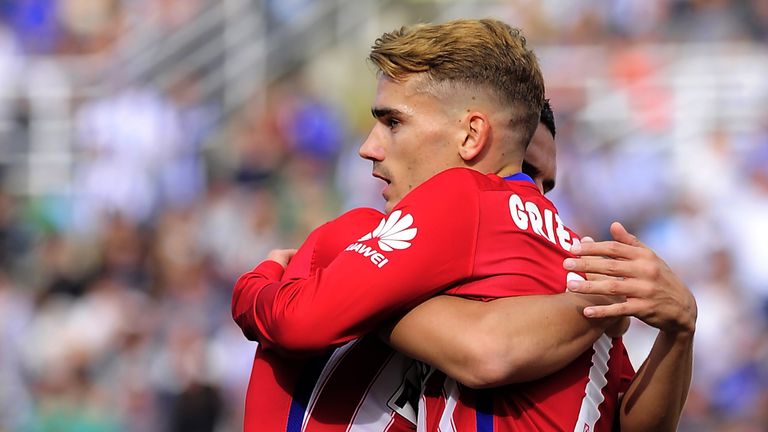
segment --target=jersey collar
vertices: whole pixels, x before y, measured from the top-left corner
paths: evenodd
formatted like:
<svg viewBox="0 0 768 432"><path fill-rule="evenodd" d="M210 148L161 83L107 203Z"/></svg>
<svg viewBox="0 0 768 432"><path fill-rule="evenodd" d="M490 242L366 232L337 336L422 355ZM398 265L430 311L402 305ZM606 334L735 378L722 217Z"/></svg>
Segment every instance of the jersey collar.
<svg viewBox="0 0 768 432"><path fill-rule="evenodd" d="M531 177L526 174L522 172L519 172L512 175L504 177L503 179L507 181L526 181L531 183L535 185L535 183Z"/></svg>

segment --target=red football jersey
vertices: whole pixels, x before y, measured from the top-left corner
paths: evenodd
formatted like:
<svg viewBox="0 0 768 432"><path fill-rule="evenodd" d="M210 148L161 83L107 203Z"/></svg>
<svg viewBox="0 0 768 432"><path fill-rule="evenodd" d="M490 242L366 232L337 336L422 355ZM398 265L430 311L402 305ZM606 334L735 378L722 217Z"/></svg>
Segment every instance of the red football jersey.
<svg viewBox="0 0 768 432"><path fill-rule="evenodd" d="M561 221L553 205L541 195L532 182L523 180L508 181L493 175L484 175L469 169L457 168L444 171L411 191L391 213L366 230L354 234L360 238L350 244L325 269L321 268L306 278L283 280L269 270L275 263L265 262L238 280L233 307L234 318L248 336L257 339L265 346L297 352L319 352L329 346L337 346L366 334L380 325L383 320L401 314L420 302L442 291L475 298L493 298L503 296L563 292L567 277L581 277L564 271L561 265L576 237ZM489 415L508 415L492 399L490 404L466 404L484 424ZM538 415L538 408L520 404L524 412L509 418L528 419L546 429L552 416ZM577 412L585 394L594 396L594 391L582 386L578 398L568 399ZM595 417L606 421L614 414L611 410ZM540 386L542 396L557 389L553 387ZM546 404L544 410L564 408ZM590 366L582 374L586 382ZM587 363L592 354L584 353ZM533 395L533 390L520 388Z"/></svg>
<svg viewBox="0 0 768 432"><path fill-rule="evenodd" d="M558 372L538 380L486 390L475 390L467 388L433 368L428 369L419 406L418 430L447 432L452 431L609 431L613 429L619 396L625 392L635 373L620 337L612 340L604 334L591 348ZM522 193L517 191L509 195L508 206L515 226L520 229L531 228L537 235L504 243L527 246L520 248L511 248L503 259L493 254L477 253L476 265L479 270L465 283L448 289L446 293L483 300L512 296L562 293L568 279L583 277L563 270L562 264L577 236L564 227L553 204L538 192ZM476 251L484 251L497 247L509 228L502 221L494 220L495 213L491 210L488 222L481 217ZM498 208L504 204L489 199L488 209Z"/></svg>
<svg viewBox="0 0 768 432"><path fill-rule="evenodd" d="M559 371L542 379L490 389L476 390L467 388L432 367L426 376L419 406L418 430L447 432L454 431L470 432L511 431L611 431L616 420L617 406L619 395L625 392L634 374L625 349L619 340L612 340L604 335L594 344L593 348Z"/></svg>
<svg viewBox="0 0 768 432"><path fill-rule="evenodd" d="M530 181L507 181L495 175L485 175L470 169L454 168L439 173L407 194L391 213L365 230L352 233L358 240L353 242L328 265L307 278L283 280L269 270L277 264L266 261L239 279L235 287L234 318L247 335L263 344L297 352L317 352L359 337L378 327L384 320L401 314L429 297L453 287L452 293L465 296L494 297L506 295L502 286L514 286L519 294L540 293L540 286L557 287L557 293L564 290L566 273L561 269L553 273L551 267L559 266L575 238L574 234L562 224L552 205ZM489 285L499 287L497 292L488 292Z"/></svg>
<svg viewBox="0 0 768 432"><path fill-rule="evenodd" d="M375 336L369 336L317 355L299 358L279 353L261 346L257 348L246 397L244 431L331 432L354 431L415 431L417 397L419 393L419 375L416 362L393 351ZM316 229L301 246L284 271L276 262L266 262L258 268L267 277L286 280L309 277L319 269L325 267L354 239L345 233L352 227L360 226L364 228L380 220L383 214L371 209L358 209L350 212ZM233 300L233 313L243 313L239 308L248 304L257 293L238 289Z"/></svg>

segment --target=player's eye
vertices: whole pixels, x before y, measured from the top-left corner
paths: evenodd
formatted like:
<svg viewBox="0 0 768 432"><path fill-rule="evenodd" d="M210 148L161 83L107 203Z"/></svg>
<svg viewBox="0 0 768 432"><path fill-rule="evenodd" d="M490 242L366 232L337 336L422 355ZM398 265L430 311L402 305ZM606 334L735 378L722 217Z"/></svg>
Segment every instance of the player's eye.
<svg viewBox="0 0 768 432"><path fill-rule="evenodd" d="M388 117L385 121L385 123L390 129L394 129L398 127L401 123L397 118L392 117Z"/></svg>

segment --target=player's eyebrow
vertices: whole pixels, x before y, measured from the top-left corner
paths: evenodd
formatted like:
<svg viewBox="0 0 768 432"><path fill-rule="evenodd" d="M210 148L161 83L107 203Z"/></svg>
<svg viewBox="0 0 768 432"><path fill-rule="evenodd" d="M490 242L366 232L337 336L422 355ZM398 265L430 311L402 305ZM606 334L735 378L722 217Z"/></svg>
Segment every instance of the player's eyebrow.
<svg viewBox="0 0 768 432"><path fill-rule="evenodd" d="M376 119L378 119L389 116L395 116L403 114L401 111L393 108L383 107L372 107L371 112L372 116Z"/></svg>

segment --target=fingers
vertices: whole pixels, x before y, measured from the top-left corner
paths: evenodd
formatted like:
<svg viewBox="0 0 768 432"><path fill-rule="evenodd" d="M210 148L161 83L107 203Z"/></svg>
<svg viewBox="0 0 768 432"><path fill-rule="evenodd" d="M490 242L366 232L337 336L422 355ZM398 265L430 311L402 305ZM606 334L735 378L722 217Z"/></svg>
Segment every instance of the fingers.
<svg viewBox="0 0 768 432"><path fill-rule="evenodd" d="M634 235L628 232L624 226L619 222L615 222L611 224L610 230L614 240L597 242L588 237L583 238L581 244L575 245L571 248L571 252L575 255L580 256L603 256L624 259L630 259L643 258L650 250Z"/></svg>
<svg viewBox="0 0 768 432"><path fill-rule="evenodd" d="M640 252L638 248L618 241L603 241L599 242L584 242L571 248L570 252L578 256L601 256L624 259L633 259L640 256Z"/></svg>
<svg viewBox="0 0 768 432"><path fill-rule="evenodd" d="M643 298L649 295L647 288L640 284L634 283L616 278L609 278L601 280L589 280L585 281L577 280L569 280L566 285L569 291L584 294L591 294L611 296L615 296L638 297Z"/></svg>
<svg viewBox="0 0 768 432"><path fill-rule="evenodd" d="M629 278L639 276L642 272L642 263L635 260L628 260L610 259L594 257L585 257L581 258L568 258L564 260L563 265L566 270L587 273L593 273L608 276Z"/></svg>
<svg viewBox="0 0 768 432"><path fill-rule="evenodd" d="M587 273L586 276L587 280L594 281L603 280L607 280L612 279L612 277L596 273Z"/></svg>
<svg viewBox="0 0 768 432"><path fill-rule="evenodd" d="M616 221L611 224L610 229L611 234L613 238L617 241L627 245L638 247L645 247L643 243L634 235L628 232L624 226L620 222Z"/></svg>
<svg viewBox="0 0 768 432"><path fill-rule="evenodd" d="M290 261L292 257L297 253L297 249L275 249L270 251L267 257L268 260L274 261L280 264L284 267L286 267Z"/></svg>
<svg viewBox="0 0 768 432"><path fill-rule="evenodd" d="M608 305L594 306L586 307L583 311L584 316L591 318L605 318L614 317L631 316L636 313L636 307L628 302L621 302Z"/></svg>
<svg viewBox="0 0 768 432"><path fill-rule="evenodd" d="M297 250L298 249L274 249L269 252L268 256L275 256L280 257L291 258L296 254Z"/></svg>

